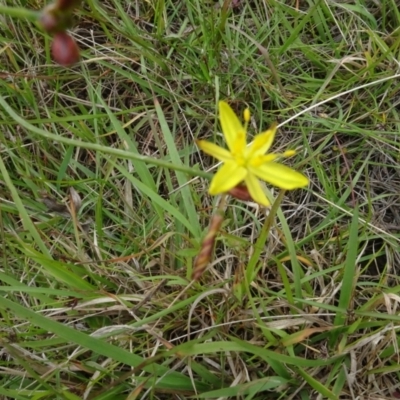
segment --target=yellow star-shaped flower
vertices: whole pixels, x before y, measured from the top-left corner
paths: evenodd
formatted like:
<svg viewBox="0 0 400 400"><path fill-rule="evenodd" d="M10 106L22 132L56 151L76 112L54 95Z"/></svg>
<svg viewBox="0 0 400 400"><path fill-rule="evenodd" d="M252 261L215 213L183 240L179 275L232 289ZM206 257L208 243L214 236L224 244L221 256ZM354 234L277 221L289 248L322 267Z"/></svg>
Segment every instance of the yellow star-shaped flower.
<svg viewBox="0 0 400 400"><path fill-rule="evenodd" d="M228 192L244 180L250 194L254 201L265 206L270 204L258 179L263 180L283 189L290 190L306 186L309 181L304 175L284 165L274 162L278 158L294 155L295 151L288 151L282 154L266 154L273 142L276 131L276 124L266 131L256 135L251 145L247 147L246 138L247 125L250 119L250 113L248 109L244 111L245 126L243 126L234 112L226 102L220 101L219 106L220 120L223 134L227 143L229 150L223 148L213 143L201 140L197 141L199 148L223 163L211 182L209 193L215 195Z"/></svg>

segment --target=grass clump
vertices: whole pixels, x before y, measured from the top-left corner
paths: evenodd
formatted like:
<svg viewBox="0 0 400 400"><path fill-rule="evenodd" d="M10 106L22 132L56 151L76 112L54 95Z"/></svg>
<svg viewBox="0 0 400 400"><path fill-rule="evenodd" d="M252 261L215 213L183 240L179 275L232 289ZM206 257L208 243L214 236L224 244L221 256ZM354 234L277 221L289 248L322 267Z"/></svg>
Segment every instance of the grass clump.
<svg viewBox="0 0 400 400"><path fill-rule="evenodd" d="M0 395L7 399L185 399L318 399L399 398L398 381L399 217L398 196L400 183L398 94L400 73L398 61L400 13L394 1L350 4L341 2L219 2L156 0L149 2L87 1L74 11L75 24L68 33L80 47L81 62L67 69L54 63L49 49L52 38L33 22L45 4L30 1L0 6L0 43L0 230L1 328ZM259 133L276 121L280 124L273 150L296 149L298 154L285 163L308 176L310 187L282 195L271 190L270 195L282 202L269 212L254 203L231 199L223 208L224 219L215 236L214 256L197 282L191 280L196 258L219 200L206 192L216 163L199 152L194 140L205 139L223 145L217 115L218 100L226 100L239 116L247 106L253 111L248 133Z"/></svg>

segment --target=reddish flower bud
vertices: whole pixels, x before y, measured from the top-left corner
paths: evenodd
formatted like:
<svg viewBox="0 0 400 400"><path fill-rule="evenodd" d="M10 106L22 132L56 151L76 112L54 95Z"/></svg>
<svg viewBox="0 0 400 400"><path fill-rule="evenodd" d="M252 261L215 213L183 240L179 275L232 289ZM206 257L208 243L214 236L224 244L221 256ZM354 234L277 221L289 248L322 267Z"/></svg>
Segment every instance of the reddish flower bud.
<svg viewBox="0 0 400 400"><path fill-rule="evenodd" d="M253 200L248 190L247 186L243 184L240 184L230 190L229 193L232 196L240 200L245 201L253 201Z"/></svg>
<svg viewBox="0 0 400 400"><path fill-rule="evenodd" d="M70 11L74 9L76 7L80 5L81 1L82 0L58 0L56 3L56 7L61 11Z"/></svg>
<svg viewBox="0 0 400 400"><path fill-rule="evenodd" d="M58 25L59 27L59 19L53 13L49 12L45 12L46 10L40 15L39 22L41 25L43 30L49 33L53 33L58 31L59 30Z"/></svg>
<svg viewBox="0 0 400 400"><path fill-rule="evenodd" d="M65 32L59 32L54 35L54 38L51 46L52 54L54 61L61 65L66 67L71 66L79 61L80 57L80 51L78 46L74 39Z"/></svg>
<svg viewBox="0 0 400 400"><path fill-rule="evenodd" d="M72 13L60 9L54 4L50 4L42 10L39 20L39 22L43 29L44 30L49 33L52 34L59 32L63 32L68 28L72 27L73 23Z"/></svg>

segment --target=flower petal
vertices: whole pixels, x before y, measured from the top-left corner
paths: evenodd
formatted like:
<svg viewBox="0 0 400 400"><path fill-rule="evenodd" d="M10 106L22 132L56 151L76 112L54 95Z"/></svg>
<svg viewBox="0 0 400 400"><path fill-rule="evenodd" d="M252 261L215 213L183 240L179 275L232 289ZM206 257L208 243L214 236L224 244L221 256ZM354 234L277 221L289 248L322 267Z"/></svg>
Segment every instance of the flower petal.
<svg viewBox="0 0 400 400"><path fill-rule="evenodd" d="M255 136L253 142L248 150L248 157L251 157L259 155L264 155L269 149L274 141L275 135L277 128L277 124L274 122L268 130Z"/></svg>
<svg viewBox="0 0 400 400"><path fill-rule="evenodd" d="M214 195L222 193L227 192L234 187L239 183L244 180L247 174L247 170L243 167L239 166L235 161L228 161L221 167L213 178L209 190L210 195Z"/></svg>
<svg viewBox="0 0 400 400"><path fill-rule="evenodd" d="M213 143L207 141L201 140L197 140L196 143L199 148L206 153L214 157L220 161L226 162L227 161L232 160L232 157L231 153L227 150Z"/></svg>
<svg viewBox="0 0 400 400"><path fill-rule="evenodd" d="M255 168L257 168L262 165L266 163L268 163L274 161L279 157L280 157L280 154L272 153L271 153L264 155L260 155L252 157L248 164L249 165Z"/></svg>
<svg viewBox="0 0 400 400"><path fill-rule="evenodd" d="M229 148L231 152L234 150L237 137L237 134L240 132L245 133L245 129L232 109L226 102L220 100L219 105L219 116L222 129L225 139Z"/></svg>
<svg viewBox="0 0 400 400"><path fill-rule="evenodd" d="M248 166L249 172L261 179L283 189L289 190L298 188L303 187L308 185L309 179L302 174L284 165L272 162L270 162L256 167L251 165Z"/></svg>
<svg viewBox="0 0 400 400"><path fill-rule="evenodd" d="M248 173L248 174L245 179L245 182L250 194L254 201L260 204L265 206L269 206L271 204L270 203L265 194L257 177L251 173Z"/></svg>

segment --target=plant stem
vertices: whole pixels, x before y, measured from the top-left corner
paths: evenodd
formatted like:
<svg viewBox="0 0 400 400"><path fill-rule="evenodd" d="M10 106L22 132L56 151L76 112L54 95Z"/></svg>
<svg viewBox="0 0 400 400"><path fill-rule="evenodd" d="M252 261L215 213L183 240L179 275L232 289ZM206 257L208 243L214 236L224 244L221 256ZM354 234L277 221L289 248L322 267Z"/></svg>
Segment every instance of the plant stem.
<svg viewBox="0 0 400 400"><path fill-rule="evenodd" d="M110 147L108 147L95 143L84 142L80 140L73 139L54 134L37 127L33 125L16 113L13 109L1 95L0 97L0 105L10 116L16 122L29 131L37 134L45 139L74 146L93 150L120 157L126 159L141 161L147 164L183 172L190 176L199 176L207 179L211 179L212 175L209 173L192 168L187 166L174 164L155 158L144 156L127 151Z"/></svg>
<svg viewBox="0 0 400 400"><path fill-rule="evenodd" d="M265 243L267 239L272 225L279 207L281 203L286 192L286 190L281 190L278 195L278 196L273 204L271 209L268 215L265 220L259 236L254 246L254 251L249 261L248 265L246 269L246 279L247 285L250 285L254 278L255 269L260 257L262 251L263 251Z"/></svg>

